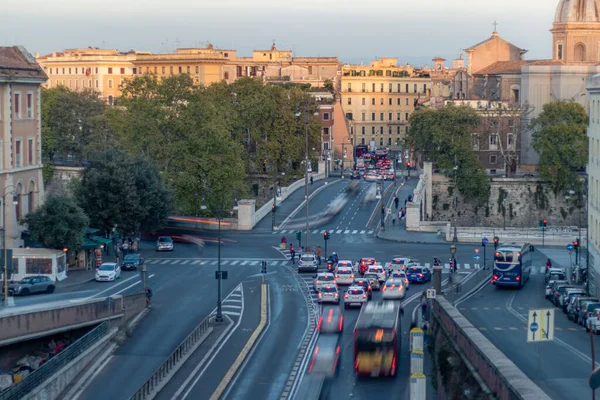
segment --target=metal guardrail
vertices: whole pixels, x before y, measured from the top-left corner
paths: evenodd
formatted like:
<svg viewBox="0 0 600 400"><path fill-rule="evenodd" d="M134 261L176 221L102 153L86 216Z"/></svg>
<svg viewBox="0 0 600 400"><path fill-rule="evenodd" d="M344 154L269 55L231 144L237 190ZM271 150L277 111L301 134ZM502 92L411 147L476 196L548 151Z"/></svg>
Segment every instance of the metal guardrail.
<svg viewBox="0 0 600 400"><path fill-rule="evenodd" d="M193 330L171 354L167 359L136 392L130 399L133 400L142 400L148 398L156 389L160 387L161 382L167 377L172 369L178 366L178 364L202 336L209 328L211 324L210 322L211 316L208 316Z"/></svg>
<svg viewBox="0 0 600 400"><path fill-rule="evenodd" d="M104 322L95 328L66 348L30 374L21 381L0 393L0 400L16 400L21 399L81 354L93 343L108 333L109 329L109 322Z"/></svg>

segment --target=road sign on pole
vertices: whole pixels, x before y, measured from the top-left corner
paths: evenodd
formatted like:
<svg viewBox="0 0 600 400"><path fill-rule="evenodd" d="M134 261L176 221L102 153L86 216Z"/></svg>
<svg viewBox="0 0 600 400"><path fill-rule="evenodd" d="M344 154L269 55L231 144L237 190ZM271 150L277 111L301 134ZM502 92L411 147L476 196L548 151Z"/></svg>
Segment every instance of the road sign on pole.
<svg viewBox="0 0 600 400"><path fill-rule="evenodd" d="M474 250L475 254L479 254L480 249L479 248L475 248Z"/></svg>
<svg viewBox="0 0 600 400"><path fill-rule="evenodd" d="M426 295L428 299L435 299L436 297L436 290L434 289L427 289L426 291Z"/></svg>
<svg viewBox="0 0 600 400"><path fill-rule="evenodd" d="M488 240L485 236L482 240L483 244L486 245L487 245L489 241Z"/></svg>
<svg viewBox="0 0 600 400"><path fill-rule="evenodd" d="M573 243L572 245L571 243L567 245L567 250L571 252L575 249L574 248Z"/></svg>
<svg viewBox="0 0 600 400"><path fill-rule="evenodd" d="M480 259L480 255L476 254L474 256L474 260L477 261L481 260Z"/></svg>
<svg viewBox="0 0 600 400"><path fill-rule="evenodd" d="M554 337L554 309L530 309L528 313L527 334L527 341L531 342L552 341Z"/></svg>
<svg viewBox="0 0 600 400"><path fill-rule="evenodd" d="M568 254L571 255L572 253L571 249L570 251L569 249Z"/></svg>

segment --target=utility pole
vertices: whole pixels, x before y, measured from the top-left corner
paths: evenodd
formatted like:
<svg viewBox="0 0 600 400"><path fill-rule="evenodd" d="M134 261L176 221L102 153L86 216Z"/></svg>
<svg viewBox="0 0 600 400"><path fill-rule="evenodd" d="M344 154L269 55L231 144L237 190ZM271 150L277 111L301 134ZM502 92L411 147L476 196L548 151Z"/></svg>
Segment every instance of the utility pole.
<svg viewBox="0 0 600 400"><path fill-rule="evenodd" d="M308 158L309 151L308 128L309 117L308 112L306 112L305 119L305 140L306 144L305 151L305 186L306 208L306 248L308 251L309 245L309 174L308 168L309 156Z"/></svg>

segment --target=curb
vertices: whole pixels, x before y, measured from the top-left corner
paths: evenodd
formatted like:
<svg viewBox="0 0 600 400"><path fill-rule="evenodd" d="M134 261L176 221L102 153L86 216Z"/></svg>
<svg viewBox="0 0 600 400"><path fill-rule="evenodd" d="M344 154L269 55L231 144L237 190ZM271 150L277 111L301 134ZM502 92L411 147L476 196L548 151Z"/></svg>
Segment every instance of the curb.
<svg viewBox="0 0 600 400"><path fill-rule="evenodd" d="M379 239L394 242L412 244L421 244L440 245L449 243L451 243L446 241L444 242L437 242L421 240L409 240L397 239L382 237L381 238L380 233L379 233L375 236Z"/></svg>

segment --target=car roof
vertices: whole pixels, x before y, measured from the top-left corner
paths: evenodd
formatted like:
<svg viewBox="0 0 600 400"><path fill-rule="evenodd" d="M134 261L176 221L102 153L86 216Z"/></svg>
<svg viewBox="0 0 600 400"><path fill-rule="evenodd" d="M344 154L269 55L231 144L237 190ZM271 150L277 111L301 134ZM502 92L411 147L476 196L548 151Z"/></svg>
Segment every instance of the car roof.
<svg viewBox="0 0 600 400"><path fill-rule="evenodd" d="M352 285L348 287L348 290L352 290L357 289L364 290L364 287L360 285Z"/></svg>
<svg viewBox="0 0 600 400"><path fill-rule="evenodd" d="M334 274L333 273L325 272L322 272L318 273L318 276L329 276L334 277Z"/></svg>

